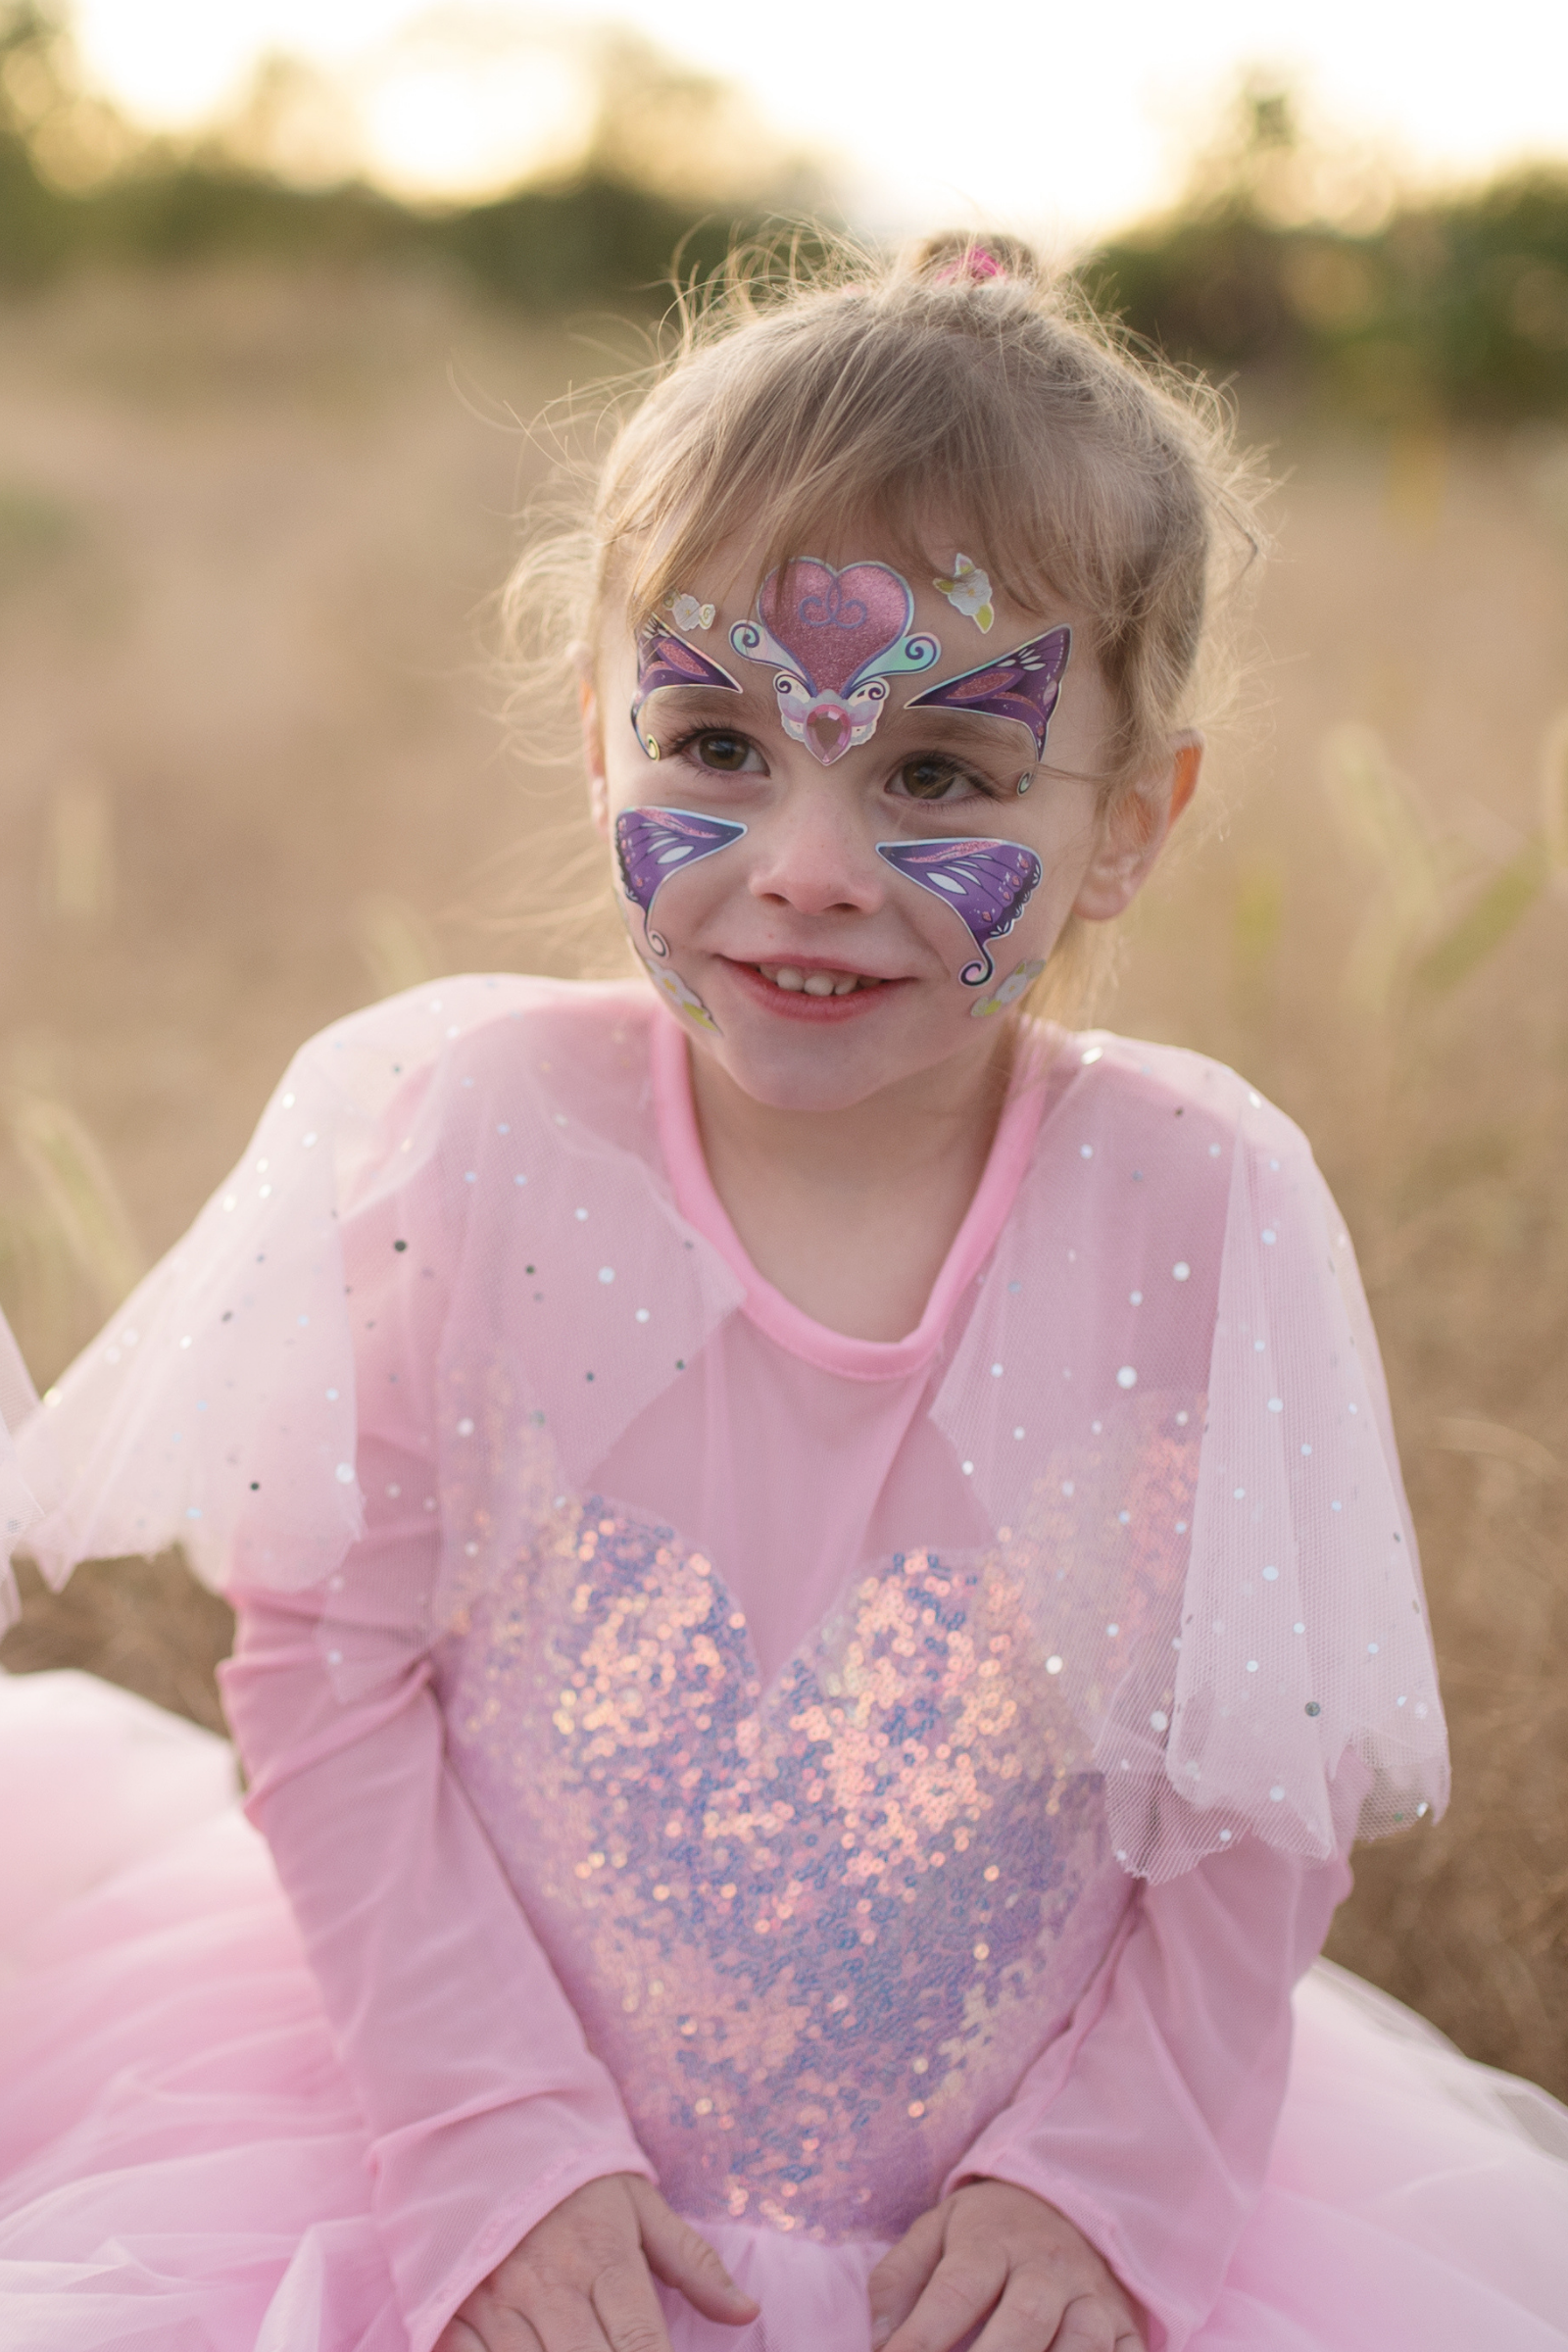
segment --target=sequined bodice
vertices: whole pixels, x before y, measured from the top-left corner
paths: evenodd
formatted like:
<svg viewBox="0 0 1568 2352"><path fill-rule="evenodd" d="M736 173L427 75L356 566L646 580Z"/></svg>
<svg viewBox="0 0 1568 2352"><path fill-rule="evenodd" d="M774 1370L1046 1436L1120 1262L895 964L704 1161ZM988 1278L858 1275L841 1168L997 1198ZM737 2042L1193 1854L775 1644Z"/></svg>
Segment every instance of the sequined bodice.
<svg viewBox="0 0 1568 2352"><path fill-rule="evenodd" d="M454 1761L596 2051L612 2071L666 2194L687 2214L746 2216L819 2237L897 2233L937 2196L943 2179L1061 2023L1103 1951L1132 1885L1105 1849L1101 1784L1088 1765L1004 1555L905 1555L861 1576L841 1607L763 1693L743 1618L706 1558L617 1505L561 1507L510 1583L485 1597L441 1663Z"/></svg>

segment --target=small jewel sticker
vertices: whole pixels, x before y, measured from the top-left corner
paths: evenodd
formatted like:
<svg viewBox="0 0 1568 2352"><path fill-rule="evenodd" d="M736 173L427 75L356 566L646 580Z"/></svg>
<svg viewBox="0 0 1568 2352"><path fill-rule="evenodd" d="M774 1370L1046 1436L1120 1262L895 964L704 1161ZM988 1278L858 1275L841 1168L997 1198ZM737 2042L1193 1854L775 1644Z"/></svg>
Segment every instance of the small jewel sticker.
<svg viewBox="0 0 1568 2352"><path fill-rule="evenodd" d="M715 616L715 606L711 603L703 603L688 593L682 592L670 598L668 608L678 628L683 631L706 631L712 626Z"/></svg>
<svg viewBox="0 0 1568 2352"><path fill-rule="evenodd" d="M974 620L981 633L988 633L993 626L995 614L992 603L992 587L987 573L961 552L955 556L953 575L949 577L936 577L932 584L960 613Z"/></svg>

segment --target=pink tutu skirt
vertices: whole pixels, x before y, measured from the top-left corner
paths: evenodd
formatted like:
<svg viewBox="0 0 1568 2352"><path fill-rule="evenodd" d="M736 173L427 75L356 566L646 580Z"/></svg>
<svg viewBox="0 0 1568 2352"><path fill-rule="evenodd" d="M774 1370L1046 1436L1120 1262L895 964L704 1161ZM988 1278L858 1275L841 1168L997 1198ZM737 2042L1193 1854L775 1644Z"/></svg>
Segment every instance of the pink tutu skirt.
<svg viewBox="0 0 1568 2352"><path fill-rule="evenodd" d="M409 2352L380 2243L368 2213L364 2135L266 1847L234 1806L230 1753L221 1742L86 1676L0 1677L0 1784L8 1795L0 1840L0 2345L20 2352ZM1294 2073L1266 2190L1234 2259L1222 2298L1191 2352L1568 2352L1568 2111L1532 2086L1471 2065L1413 2015L1338 1969L1320 1963L1299 1989ZM709 2230L732 2273L761 2304L762 2321L740 2332L701 2321L677 2296L664 2297L675 2352L869 2352L864 2283L880 2245L820 2246L729 2223Z"/></svg>

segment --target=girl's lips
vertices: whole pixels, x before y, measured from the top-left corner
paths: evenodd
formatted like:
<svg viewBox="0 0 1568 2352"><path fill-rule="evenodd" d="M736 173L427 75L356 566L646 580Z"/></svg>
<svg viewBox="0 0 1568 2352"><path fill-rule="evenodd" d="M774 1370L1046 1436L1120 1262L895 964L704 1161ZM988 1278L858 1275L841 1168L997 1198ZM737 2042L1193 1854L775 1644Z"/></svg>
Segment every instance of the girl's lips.
<svg viewBox="0 0 1568 2352"><path fill-rule="evenodd" d="M722 957L723 967L743 993L768 1012L792 1020L830 1025L865 1016L877 1005L900 992L909 982L898 979L883 980L878 985L858 987L846 995L814 995L803 989L789 990L766 978L756 964ZM794 969L808 970L813 967L795 964ZM841 972L844 967L817 967Z"/></svg>

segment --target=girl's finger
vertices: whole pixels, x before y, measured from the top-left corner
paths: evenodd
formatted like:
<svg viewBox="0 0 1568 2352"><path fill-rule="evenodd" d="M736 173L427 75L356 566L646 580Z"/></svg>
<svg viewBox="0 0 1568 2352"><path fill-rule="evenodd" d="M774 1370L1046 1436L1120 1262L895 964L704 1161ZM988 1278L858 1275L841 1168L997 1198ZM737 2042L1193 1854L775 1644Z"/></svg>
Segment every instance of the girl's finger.
<svg viewBox="0 0 1568 2352"><path fill-rule="evenodd" d="M488 2352L482 2338L460 2314L450 2322L437 2341L433 2352Z"/></svg>
<svg viewBox="0 0 1568 2352"><path fill-rule="evenodd" d="M662 2281L682 2293L705 2316L722 2324L740 2325L757 2317L760 2306L731 2278L718 2254L706 2238L671 2210L663 2198L645 2181L635 2180L629 2184L640 2227L647 2265ZM662 2321L659 2341L662 2351L664 2342Z"/></svg>
<svg viewBox="0 0 1568 2352"><path fill-rule="evenodd" d="M543 2352L537 2332L517 2311L483 2290L457 2315L438 2342L434 2352Z"/></svg>
<svg viewBox="0 0 1568 2352"><path fill-rule="evenodd" d="M880 2259L868 2278L867 2290L872 2320L871 2347L877 2352L909 2314L942 2255L945 2222L941 2209L931 2209L920 2216L902 2238Z"/></svg>
<svg viewBox="0 0 1568 2352"><path fill-rule="evenodd" d="M1094 2295L1082 2295L1069 2286L1057 2284L1037 2267L1012 2272L991 2319L974 2343L973 2352L1113 2352L1114 2324L1110 2307ZM1105 2323L1100 2331L1082 2331L1097 2312Z"/></svg>
<svg viewBox="0 0 1568 2352"><path fill-rule="evenodd" d="M670 2352L668 2335L646 2261L640 2253L634 2260L607 2265L595 2278L592 2290L595 2311L612 2352Z"/></svg>
<svg viewBox="0 0 1568 2352"><path fill-rule="evenodd" d="M1077 2299L1067 2307L1052 2348L1052 2352L1115 2352L1119 2316L1100 2295L1090 2295Z"/></svg>
<svg viewBox="0 0 1568 2352"><path fill-rule="evenodd" d="M581 2290L571 2287L553 2287L533 2293L526 2320L520 2314L509 2313L526 2332L498 2338L488 2352L535 2352L536 2344L545 2352L616 2352L608 2339L593 2302ZM637 2352L670 2352L661 2320L658 2335L645 2338Z"/></svg>
<svg viewBox="0 0 1568 2352"><path fill-rule="evenodd" d="M945 2253L921 2290L911 2311L885 2343L885 2352L949 2352L996 2306L1007 2280L1007 2257L999 2246ZM1045 2352L1049 2333L1029 2352Z"/></svg>

